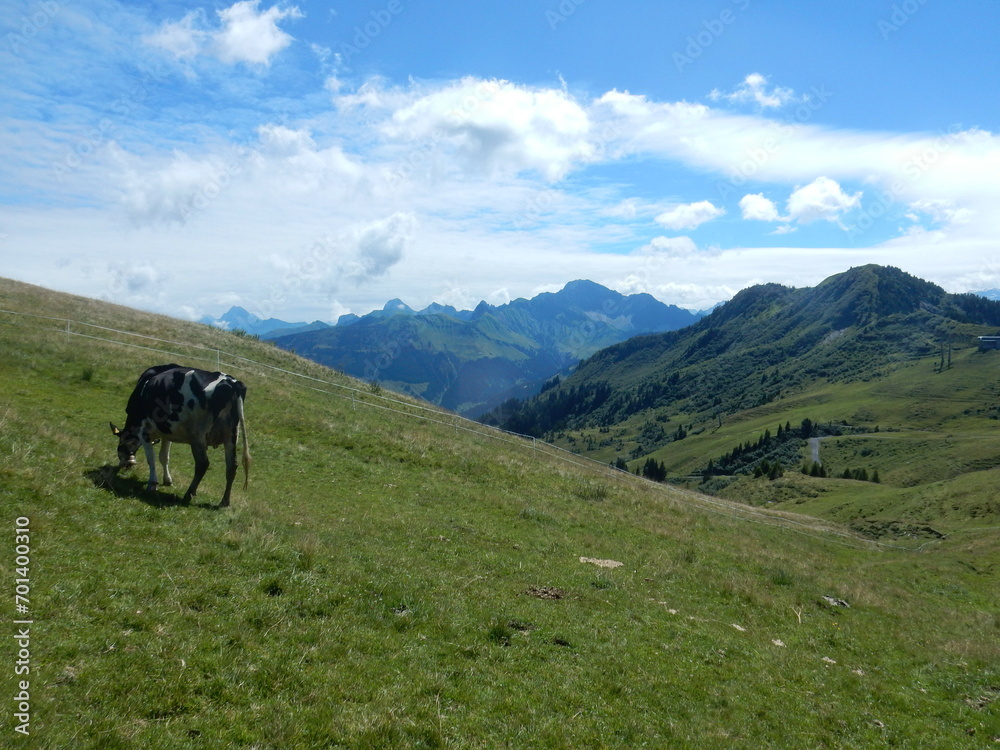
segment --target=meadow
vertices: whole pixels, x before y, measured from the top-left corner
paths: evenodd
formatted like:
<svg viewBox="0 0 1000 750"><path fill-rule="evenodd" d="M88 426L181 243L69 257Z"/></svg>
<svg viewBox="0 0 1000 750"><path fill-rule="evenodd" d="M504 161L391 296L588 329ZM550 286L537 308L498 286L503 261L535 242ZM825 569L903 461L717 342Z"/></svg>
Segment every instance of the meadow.
<svg viewBox="0 0 1000 750"><path fill-rule="evenodd" d="M0 308L139 333L148 338L0 312L0 505L3 509L0 560L5 630L14 630L15 519L30 520L30 736L19 735L9 701L0 723L0 746L56 748L632 748L933 748L996 747L1000 740L1000 614L996 601L1000 535L994 509L972 522L956 510L943 537L874 539L840 523L825 500L774 509L715 498L561 458L531 442L505 438L247 338L188 323L0 280ZM146 492L144 467L115 475L109 422L123 419L125 401L142 369L167 361L230 372L248 384L246 410L253 465L249 490L234 491L232 508L217 510L225 473L220 449L194 503L179 504L193 462L185 446L174 447L175 487ZM877 502L900 487L842 481L851 503ZM3 696L16 694L15 647L8 639L0 654ZM979 498L997 471L955 478ZM864 447L843 439L845 458Z"/></svg>

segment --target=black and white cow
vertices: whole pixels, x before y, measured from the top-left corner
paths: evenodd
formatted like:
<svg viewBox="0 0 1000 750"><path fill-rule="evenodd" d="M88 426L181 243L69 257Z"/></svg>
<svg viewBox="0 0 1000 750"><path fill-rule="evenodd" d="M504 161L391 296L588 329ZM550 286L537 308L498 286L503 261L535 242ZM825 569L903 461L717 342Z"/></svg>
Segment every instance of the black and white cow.
<svg viewBox="0 0 1000 750"><path fill-rule="evenodd" d="M135 466L135 454L141 446L144 450L149 467L148 489L155 490L158 484L153 449L154 443L162 441L159 456L163 469L164 486L173 484L168 465L171 442L190 444L195 464L194 477L184 496L185 504L196 494L198 486L209 467L207 447L224 445L226 460L226 489L219 507L229 506L231 489L237 470L236 446L241 429L243 433L244 490L248 483L250 459L244 417L244 402L247 390L243 383L229 375L170 364L153 367L142 373L126 407L126 420L124 430L111 424L112 433L119 437L118 454L120 468Z"/></svg>

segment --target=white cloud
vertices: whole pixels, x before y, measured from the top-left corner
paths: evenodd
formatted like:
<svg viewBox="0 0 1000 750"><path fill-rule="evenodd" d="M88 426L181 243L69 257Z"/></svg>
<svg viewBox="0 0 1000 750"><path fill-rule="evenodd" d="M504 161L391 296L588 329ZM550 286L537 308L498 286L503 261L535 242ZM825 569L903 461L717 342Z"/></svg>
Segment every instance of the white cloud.
<svg viewBox="0 0 1000 750"><path fill-rule="evenodd" d="M300 18L304 16L295 6L282 10L275 5L258 14L259 0L244 0L218 12L223 28L215 35L214 40L219 58L228 63L242 62L268 66L272 56L278 53L291 43L292 37L278 27L277 22L287 17Z"/></svg>
<svg viewBox="0 0 1000 750"><path fill-rule="evenodd" d="M508 81L465 78L447 86L418 95L394 110L383 131L393 139L435 143L448 146L459 156L466 170L479 175L510 175L534 170L550 181L558 180L576 166L595 160L601 144L594 139L589 115L585 108L565 91L516 85ZM399 94L387 96L384 90L369 87L362 93L366 104L384 105L399 100Z"/></svg>
<svg viewBox="0 0 1000 750"><path fill-rule="evenodd" d="M821 176L805 186L797 188L791 193L786 206L789 218L805 224L817 220L836 221L846 212L860 205L862 193L858 192L851 195L846 194L837 182L829 178Z"/></svg>
<svg viewBox="0 0 1000 750"><path fill-rule="evenodd" d="M736 103L754 103L762 109L773 108L779 108L798 99L793 89L775 86L768 89L768 78L758 73L751 73L744 80L732 93L724 94L715 88L708 96L713 101L725 100Z"/></svg>
<svg viewBox="0 0 1000 750"><path fill-rule="evenodd" d="M212 155L198 160L182 152L175 152L168 162L156 166L132 158L125 168L121 179L122 189L121 201L129 218L135 225L152 224L185 224L193 213L203 209L220 193L223 183L227 184L231 178L224 159Z"/></svg>
<svg viewBox="0 0 1000 750"><path fill-rule="evenodd" d="M316 145L310 132L305 129L292 129L282 125L267 124L257 127L257 133L263 150L270 154L280 157L290 157L316 150Z"/></svg>
<svg viewBox="0 0 1000 750"><path fill-rule="evenodd" d="M416 217L411 212L397 212L385 218L371 222L355 230L353 234L354 258L346 270L348 277L355 281L363 281L381 276L402 259L408 247L412 245L417 227Z"/></svg>
<svg viewBox="0 0 1000 750"><path fill-rule="evenodd" d="M775 203L761 194L746 194L739 202L743 219L748 220L771 222L781 221L779 212Z"/></svg>
<svg viewBox="0 0 1000 750"><path fill-rule="evenodd" d="M149 263L120 263L116 266L109 266L109 272L113 279L113 283L131 296L154 292L163 282L165 277L156 267Z"/></svg>
<svg viewBox="0 0 1000 750"><path fill-rule="evenodd" d="M953 200L941 199L926 199L915 201L909 205L912 210L907 216L915 221L920 221L920 214L928 216L934 222L945 225L959 225L968 224L976 216L976 210L964 207L957 207Z"/></svg>
<svg viewBox="0 0 1000 750"><path fill-rule="evenodd" d="M996 174L1000 172L1000 137L980 130L939 133L851 130L824 125L823 95L804 99L757 76L701 105L610 91L593 100L568 87L473 79L396 84L376 79L358 88L335 54L314 47L289 62L309 62L300 83L316 82L290 110L277 80L227 88L227 98L197 80L178 87L174 75L142 79L140 96L104 104L127 114L103 120L109 108L80 108L77 120L50 123L12 116L0 140L9 185L24 188L25 201L1 211L4 256L13 271L47 260L31 278L98 294L104 286L150 293L165 286L163 309L196 308L222 288L248 294L288 277L306 274L308 255L284 274L262 260L277 252L288 259L321 237L334 237L323 277L309 276L302 295L292 286L281 299L269 297L279 317L314 317L285 307L333 309L327 289L337 286L338 304L364 313L364 304L414 297L414 306L437 299L443 269L472 304L503 286L511 296L527 295L540 284L556 286L573 276L610 280L636 273L644 290L669 295L672 280L735 289L758 279L810 284L848 265L879 260L940 281L974 273L993 250L999 229ZM293 42L286 32L300 13L289 5L296 1L219 2L220 13L174 11L145 43L190 65L198 59L260 67L276 61ZM673 180L700 187L703 203L791 233L804 222L819 224L809 233L811 264L804 270L794 260L803 251L785 246L700 250L688 236L648 239L649 220L661 217L668 236L688 233L705 216L694 208L628 198ZM195 277L156 279L146 272L103 276L108 257L182 257L185 263L209 269ZM866 203L888 193L891 208L871 236L860 232L848 239L827 222L858 221L862 184ZM109 34L105 52L140 61L150 52L129 45L141 32ZM55 40L68 45L70 37L40 34L31 40L38 59L77 60L60 56ZM909 209L923 231L895 242L878 242ZM136 91L134 71L110 81L100 90ZM83 260L53 272L52 257L86 258L92 274L81 273ZM149 13L138 11L134 29L148 30ZM289 113L279 125L268 119L283 108ZM611 167L593 175L586 168L599 162ZM155 110L152 105L173 100L178 105ZM818 242L839 246L816 252ZM134 226L122 228L123 211Z"/></svg>
<svg viewBox="0 0 1000 750"><path fill-rule="evenodd" d="M328 295L338 294L346 283L357 289L383 277L395 266L403 260L411 249L417 235L418 223L414 213L399 211L371 221L352 224L334 233L327 233L314 238L298 251L271 253L264 258L270 270L270 297L283 299L291 295L313 294ZM252 310L262 317L269 317L258 311Z"/></svg>
<svg viewBox="0 0 1000 750"><path fill-rule="evenodd" d="M691 257L699 252L697 245L690 237L684 236L675 237L657 236L636 252L640 255L653 255L662 257L679 258Z"/></svg>
<svg viewBox="0 0 1000 750"><path fill-rule="evenodd" d="M346 154L339 145L318 146L309 130L268 124L257 127L258 140L251 147L231 145L202 154L190 154L179 150L158 159L143 158L113 148L119 171L117 182L121 205L134 225L186 225L195 217L220 205L242 198L256 204L286 205L301 200L303 196L324 203L365 193L368 189L365 167Z"/></svg>
<svg viewBox="0 0 1000 750"><path fill-rule="evenodd" d="M288 18L301 18L304 14L296 7L282 9L275 5L263 11L258 10L260 0L243 0L216 12L220 22L216 28L209 28L203 10L190 11L178 22L164 22L156 32L143 38L148 44L163 49L179 59L190 59L200 55L213 55L226 64L244 63L268 67L272 58L292 42L293 38L278 26L278 22Z"/></svg>
<svg viewBox="0 0 1000 750"><path fill-rule="evenodd" d="M655 217L655 221L668 229L679 230L692 230L707 222L725 214L725 210L706 201L677 205Z"/></svg>
<svg viewBox="0 0 1000 750"><path fill-rule="evenodd" d="M165 50L180 59L191 58L198 55L210 34L197 26L204 25L204 14L199 9L188 13L179 21L172 23L164 22L157 31L144 39L147 43Z"/></svg>

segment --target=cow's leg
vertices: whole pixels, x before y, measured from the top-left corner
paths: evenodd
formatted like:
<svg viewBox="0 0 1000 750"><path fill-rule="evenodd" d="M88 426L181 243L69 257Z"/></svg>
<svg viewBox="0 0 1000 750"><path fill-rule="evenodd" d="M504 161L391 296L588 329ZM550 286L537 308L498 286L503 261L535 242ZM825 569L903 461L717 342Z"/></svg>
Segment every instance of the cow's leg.
<svg viewBox="0 0 1000 750"><path fill-rule="evenodd" d="M209 467L209 462L207 448L207 444L195 442L191 444L192 452L194 458L195 468L194 478L185 494L183 499L185 503L190 502L190 499L196 495L198 487Z"/></svg>
<svg viewBox="0 0 1000 750"><path fill-rule="evenodd" d="M148 492L157 490L158 481L156 471L156 464L154 456L153 446L147 441L143 440L142 444L149 468L149 477L147 487Z"/></svg>
<svg viewBox="0 0 1000 750"><path fill-rule="evenodd" d="M168 486L172 485L172 478L169 471L169 458L171 442L165 439L162 442L159 453L159 459L163 469L163 485Z"/></svg>
<svg viewBox="0 0 1000 750"><path fill-rule="evenodd" d="M226 485L224 495L219 507L225 507L229 506L231 489L237 472L237 462L235 434L232 439L226 441L225 446L226 468Z"/></svg>

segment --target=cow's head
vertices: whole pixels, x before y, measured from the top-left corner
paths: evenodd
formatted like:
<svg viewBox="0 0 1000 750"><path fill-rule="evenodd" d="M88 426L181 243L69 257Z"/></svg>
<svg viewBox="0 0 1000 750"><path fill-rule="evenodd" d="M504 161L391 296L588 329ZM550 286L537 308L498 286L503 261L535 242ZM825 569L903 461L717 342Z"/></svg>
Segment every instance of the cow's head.
<svg viewBox="0 0 1000 750"><path fill-rule="evenodd" d="M138 429L131 429L121 430L112 423L109 423L113 434L119 438L117 450L119 461L119 469L124 468L130 468L136 465L136 461L135 454L141 445L141 441Z"/></svg>

